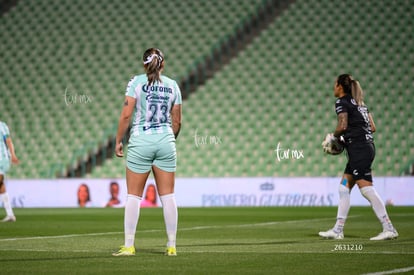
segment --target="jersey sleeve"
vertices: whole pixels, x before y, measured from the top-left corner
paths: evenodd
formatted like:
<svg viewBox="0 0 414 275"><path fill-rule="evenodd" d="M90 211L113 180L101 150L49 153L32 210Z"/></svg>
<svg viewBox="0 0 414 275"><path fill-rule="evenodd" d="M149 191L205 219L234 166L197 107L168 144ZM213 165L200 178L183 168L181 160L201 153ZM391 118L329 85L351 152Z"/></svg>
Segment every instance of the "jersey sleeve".
<svg viewBox="0 0 414 275"><path fill-rule="evenodd" d="M174 100L173 105L181 105L182 103L182 98L181 91L177 83L175 81L174 86L174 88L176 92L176 95Z"/></svg>
<svg viewBox="0 0 414 275"><path fill-rule="evenodd" d="M0 131L4 141L10 136L10 132L8 127L5 123L1 123L0 125L1 129Z"/></svg>
<svg viewBox="0 0 414 275"><path fill-rule="evenodd" d="M349 112L348 111L348 109L346 104L343 100L339 99L337 99L335 105L335 110L337 115L341 113Z"/></svg>
<svg viewBox="0 0 414 275"><path fill-rule="evenodd" d="M136 98L136 95L135 91L138 84L137 80L136 82L136 77L133 78L128 82L125 95L128 96L135 98Z"/></svg>

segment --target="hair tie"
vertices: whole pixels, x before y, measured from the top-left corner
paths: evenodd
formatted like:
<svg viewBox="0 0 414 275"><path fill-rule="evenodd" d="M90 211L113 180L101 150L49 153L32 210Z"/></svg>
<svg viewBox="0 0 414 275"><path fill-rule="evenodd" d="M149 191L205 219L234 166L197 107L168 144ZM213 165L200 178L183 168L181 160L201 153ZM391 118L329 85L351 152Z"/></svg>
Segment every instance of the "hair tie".
<svg viewBox="0 0 414 275"><path fill-rule="evenodd" d="M157 58L159 62L159 66L160 66L162 61L163 61L163 58L157 54L154 54L156 53L150 55L145 59L147 60L143 62L144 65L149 63L152 62L153 59L156 58Z"/></svg>

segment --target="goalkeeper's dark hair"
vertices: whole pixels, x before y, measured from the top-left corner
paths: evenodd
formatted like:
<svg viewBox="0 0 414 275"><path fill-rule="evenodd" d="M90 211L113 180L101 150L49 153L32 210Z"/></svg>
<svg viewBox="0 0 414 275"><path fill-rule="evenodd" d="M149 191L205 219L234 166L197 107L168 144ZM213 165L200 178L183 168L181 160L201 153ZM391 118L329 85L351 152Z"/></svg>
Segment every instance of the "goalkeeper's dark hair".
<svg viewBox="0 0 414 275"><path fill-rule="evenodd" d="M144 69L145 67L147 78L148 76L148 85L151 85L158 81L159 82L161 81L160 74L161 76L161 71L164 67L164 56L160 49L154 48L149 48L144 52L143 57Z"/></svg>
<svg viewBox="0 0 414 275"><path fill-rule="evenodd" d="M349 74L341 74L343 75L339 75L337 80L337 84L342 86L343 89L345 94L347 94L351 95L354 100L356 101L357 105L361 106L364 105L363 96L363 91L359 83L359 81L353 79L351 75Z"/></svg>

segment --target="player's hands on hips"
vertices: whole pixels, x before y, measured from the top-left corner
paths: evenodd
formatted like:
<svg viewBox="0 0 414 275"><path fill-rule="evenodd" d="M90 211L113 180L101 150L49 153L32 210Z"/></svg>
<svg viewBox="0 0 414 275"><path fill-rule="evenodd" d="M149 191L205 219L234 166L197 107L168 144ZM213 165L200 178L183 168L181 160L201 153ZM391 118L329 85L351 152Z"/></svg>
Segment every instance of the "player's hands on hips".
<svg viewBox="0 0 414 275"><path fill-rule="evenodd" d="M122 142L120 142L116 144L115 149L115 153L117 157L123 157L123 146Z"/></svg>

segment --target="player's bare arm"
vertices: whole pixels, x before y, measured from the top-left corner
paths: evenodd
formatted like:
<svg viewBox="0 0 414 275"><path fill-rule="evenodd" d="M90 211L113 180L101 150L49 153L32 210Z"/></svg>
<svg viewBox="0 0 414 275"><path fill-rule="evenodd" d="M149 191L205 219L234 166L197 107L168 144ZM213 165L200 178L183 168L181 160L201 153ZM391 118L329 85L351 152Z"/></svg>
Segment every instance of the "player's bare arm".
<svg viewBox="0 0 414 275"><path fill-rule="evenodd" d="M333 135L338 138L345 132L348 126L348 113L344 112L339 114L338 115L338 121L337 126L335 130Z"/></svg>
<svg viewBox="0 0 414 275"><path fill-rule="evenodd" d="M175 104L177 105L174 105L171 111L171 115L172 127L175 138L177 138L181 128L181 106L183 105L179 104Z"/></svg>
<svg viewBox="0 0 414 275"><path fill-rule="evenodd" d="M374 123L373 117L370 112L369 114L368 112L368 116L371 129L371 130L373 134L376 130L375 121Z"/></svg>
<svg viewBox="0 0 414 275"><path fill-rule="evenodd" d="M125 99L124 104L119 120L118 129L116 139L115 154L119 157L123 157L122 144L121 142L129 126L130 122L134 109L136 101L137 100L132 97L126 96Z"/></svg>
<svg viewBox="0 0 414 275"><path fill-rule="evenodd" d="M15 153L14 146L11 138L9 136L6 140L7 148L8 146L11 156L11 160L13 164L17 164L19 163L19 159L17 157Z"/></svg>

